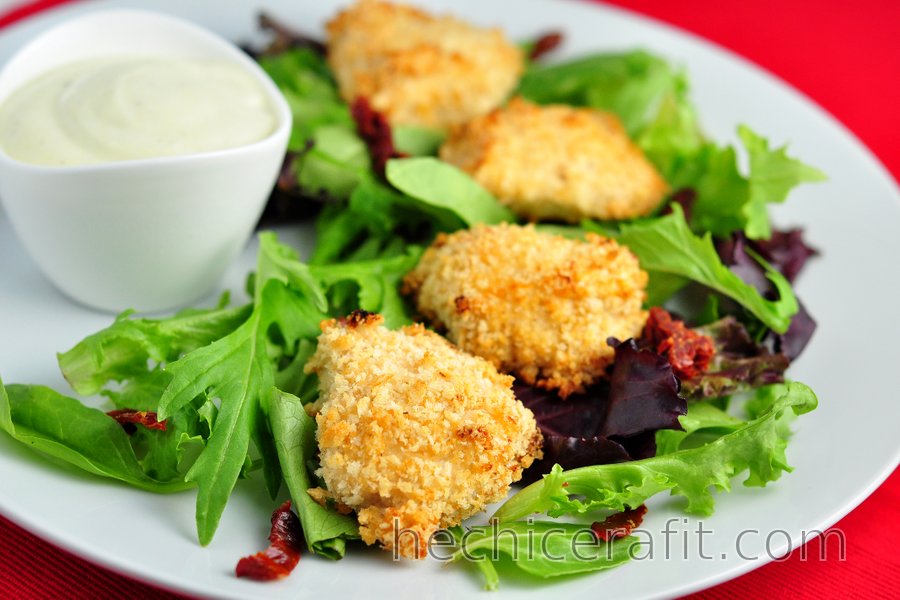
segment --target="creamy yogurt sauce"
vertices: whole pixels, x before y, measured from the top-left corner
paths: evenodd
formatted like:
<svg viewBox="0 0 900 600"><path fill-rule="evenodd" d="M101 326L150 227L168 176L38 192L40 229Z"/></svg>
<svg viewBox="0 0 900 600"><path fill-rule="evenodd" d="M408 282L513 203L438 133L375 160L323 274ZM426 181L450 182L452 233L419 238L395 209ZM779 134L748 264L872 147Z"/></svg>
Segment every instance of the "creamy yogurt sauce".
<svg viewBox="0 0 900 600"><path fill-rule="evenodd" d="M147 57L121 57L79 61L51 70L15 90L0 107L0 148L11 157L22 162L51 166L73 166L207 152L250 144L266 137L277 128L277 116L260 82L240 66L226 61Z"/></svg>

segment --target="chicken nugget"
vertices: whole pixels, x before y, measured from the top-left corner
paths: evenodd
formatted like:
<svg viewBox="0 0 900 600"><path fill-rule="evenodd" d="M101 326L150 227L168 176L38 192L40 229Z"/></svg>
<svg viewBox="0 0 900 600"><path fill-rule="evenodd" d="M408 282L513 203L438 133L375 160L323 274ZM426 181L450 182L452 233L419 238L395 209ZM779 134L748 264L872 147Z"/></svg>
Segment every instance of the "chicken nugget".
<svg viewBox="0 0 900 600"><path fill-rule="evenodd" d="M357 511L362 539L369 544L377 542L405 557L425 558L430 536L440 528L451 526L506 496L510 486L540 454L541 437L532 413L513 396L511 377L499 374L489 362L461 351L440 336L416 324L395 332L384 328L381 316L357 311L345 319L324 322L316 351L305 370L319 374L321 404L316 418L321 464L318 474L324 479L331 497Z"/></svg>
<svg viewBox="0 0 900 600"><path fill-rule="evenodd" d="M534 226L501 225L480 227L440 235L405 279L405 292L414 295L418 310L462 349L491 361L500 371L512 373L527 383L558 391L563 398L601 379L614 358L614 349L607 344L608 336L623 339L639 336L648 315L642 308L648 276L640 268L637 258L626 248L613 241L589 233L585 242L537 231Z"/></svg>
<svg viewBox="0 0 900 600"><path fill-rule="evenodd" d="M516 84L523 69L523 54L500 30L479 28L449 16L436 17L413 7L376 0L362 0L340 13L326 25L328 61L335 75L342 96L348 103L363 96L394 125L415 125L440 128L463 122L489 111L503 102Z"/></svg>
<svg viewBox="0 0 900 600"><path fill-rule="evenodd" d="M649 214L663 199L667 190L666 183L636 145L629 139L618 118L612 114L596 110L559 105L539 106L517 98L504 107L453 129L440 150L440 157L464 170L518 214L532 220L557 220L577 222L585 218L623 219Z"/></svg>

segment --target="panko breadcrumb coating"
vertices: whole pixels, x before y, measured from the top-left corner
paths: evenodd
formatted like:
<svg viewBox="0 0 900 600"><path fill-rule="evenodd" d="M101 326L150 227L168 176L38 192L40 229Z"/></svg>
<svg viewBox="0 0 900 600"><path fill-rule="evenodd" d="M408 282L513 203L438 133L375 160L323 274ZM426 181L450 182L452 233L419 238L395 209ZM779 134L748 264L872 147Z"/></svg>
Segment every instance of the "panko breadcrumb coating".
<svg viewBox="0 0 900 600"><path fill-rule="evenodd" d="M332 498L357 510L362 540L371 545L376 541L389 550L397 543L400 556L425 558L429 537L440 528L451 526L503 497L536 457L540 457L541 437L532 413L516 399L511 389L512 377L500 374L488 361L464 353L438 335L417 324L394 332L383 327L381 316L358 312L345 319L324 322L316 353L307 364L306 371L318 373L321 405L316 417L322 476Z"/></svg>
<svg viewBox="0 0 900 600"><path fill-rule="evenodd" d="M491 361L500 371L512 373L526 382L557 391L564 397L604 377L606 368L614 360L614 350L606 343L609 336L622 340L639 336L648 315L642 308L648 278L633 253L613 241L589 233L586 241L572 240L536 230L534 226L500 225L458 231L449 235L441 234L405 279L405 291L414 295L419 311L447 334L460 348Z"/></svg>
<svg viewBox="0 0 900 600"><path fill-rule="evenodd" d="M464 122L489 111L503 102L516 84L523 69L522 50L508 41L500 29L482 29L448 16L436 17L412 7L375 0L362 0L339 14L326 25L328 61L336 77L342 97L348 102L364 97L393 124L414 125L442 128Z"/></svg>
<svg viewBox="0 0 900 600"><path fill-rule="evenodd" d="M532 220L558 220L577 222L584 218L624 219L648 214L661 202L667 190L667 185L641 151L630 139L616 116L597 110L559 105L540 106L515 98L506 106L453 129L440 151L440 157L464 170L518 214Z"/></svg>

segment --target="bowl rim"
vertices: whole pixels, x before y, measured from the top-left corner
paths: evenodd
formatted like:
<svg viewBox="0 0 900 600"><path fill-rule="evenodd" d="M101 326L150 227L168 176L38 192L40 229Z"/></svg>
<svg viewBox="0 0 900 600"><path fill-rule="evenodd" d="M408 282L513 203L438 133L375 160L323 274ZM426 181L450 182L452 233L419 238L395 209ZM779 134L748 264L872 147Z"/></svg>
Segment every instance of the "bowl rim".
<svg viewBox="0 0 900 600"><path fill-rule="evenodd" d="M293 115L285 97L271 78L260 65L232 42L221 36L191 21L157 10L118 8L114 9L98 8L58 24L38 34L21 47L0 69L0 82L5 77L9 67L34 46L76 24L99 18L119 17L132 18L151 18L181 29L179 34L192 36L212 43L222 48L224 55L221 59L239 65L261 85L276 114L278 126L265 137L252 143L215 150L185 154L120 160L82 165L43 165L21 161L12 157L0 145L0 165L38 174L94 174L98 172L119 171L145 167L192 166L197 163L254 152L275 144L279 146L290 133L293 125ZM11 92L46 72L37 71ZM77 61L61 63L52 69Z"/></svg>

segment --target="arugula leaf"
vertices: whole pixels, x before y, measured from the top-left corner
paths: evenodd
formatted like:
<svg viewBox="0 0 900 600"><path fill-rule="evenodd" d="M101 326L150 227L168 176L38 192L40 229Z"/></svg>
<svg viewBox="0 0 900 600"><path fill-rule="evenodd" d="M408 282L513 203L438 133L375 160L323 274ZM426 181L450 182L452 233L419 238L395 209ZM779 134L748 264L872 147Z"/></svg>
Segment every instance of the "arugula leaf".
<svg viewBox="0 0 900 600"><path fill-rule="evenodd" d="M744 212L746 219L745 235L752 239L767 239L772 235L766 208L767 203L781 203L785 201L791 189L801 183L822 181L827 178L821 171L787 156L786 147L770 150L768 141L755 133L746 126L740 126L738 132L743 144L748 151L750 164L749 185L749 196Z"/></svg>
<svg viewBox="0 0 900 600"><path fill-rule="evenodd" d="M730 147L720 147L711 142L705 142L697 149L671 150L667 157L664 151L650 156L657 162L672 161L676 166L671 168L668 177L674 187L693 187L698 195L692 207L691 224L695 230L711 232L719 237L726 237L737 231L743 231L750 239L768 239L771 235L767 204L785 201L791 189L802 183L823 181L825 177L820 171L788 156L784 147L770 151L768 141L743 125L738 128L738 134L749 157L750 168L747 176L742 175L737 166L737 151Z"/></svg>
<svg viewBox="0 0 900 600"><path fill-rule="evenodd" d="M373 177L364 177L353 191L346 206L334 204L328 205L323 209L316 221L317 242L309 261L310 265L322 265L350 261L354 262L394 256L407 253L407 242L429 243L437 231L435 220L429 213L430 207L378 181ZM453 216L451 228L459 225L459 221Z"/></svg>
<svg viewBox="0 0 900 600"><path fill-rule="evenodd" d="M348 308L334 302L332 297L338 289L353 285L357 293L350 303L353 307L382 312L394 325L406 322L409 317L397 290L399 279L418 261L418 254L412 251L396 257L365 262L314 266L302 265L293 250L278 243L274 233L261 233L253 312L236 330L204 347L198 348L165 367L172 379L159 401L159 418L165 418L193 404L195 398L204 397L219 402L215 421L204 448L186 475L186 480L196 482L198 486L196 518L200 543L206 545L211 540L235 482L245 469L251 439L260 455L269 492L274 498L282 479L276 447L272 442L269 414L270 391L276 380L290 381L292 376L275 369L280 365L287 369L300 367L296 360L303 340L313 340L318 336L320 321Z"/></svg>
<svg viewBox="0 0 900 600"><path fill-rule="evenodd" d="M459 549L452 555L451 562L467 560L478 565L485 577L485 589L496 590L500 578L491 563L499 560L502 555L511 558L511 564L524 572L534 576L546 578L605 570L628 562L634 556L636 537L619 538L609 543L599 540L589 527L567 523L540 521L532 521L471 528L464 533L456 533Z"/></svg>
<svg viewBox="0 0 900 600"><path fill-rule="evenodd" d="M269 422L286 482L293 501L293 506L301 521L303 531L308 547L315 553L335 560L344 557L346 540L359 538L358 525L352 516L339 514L316 503L306 491L312 486L307 470L307 464L316 459L315 421L307 415L299 398L273 388L273 397L270 407Z"/></svg>
<svg viewBox="0 0 900 600"><path fill-rule="evenodd" d="M250 318L234 332L168 365L167 370L173 378L159 401L159 418L165 418L190 404L199 394L220 400L218 413L206 446L186 475L185 480L196 482L198 486L196 517L200 544L206 545L211 541L228 498L243 467L263 396L274 384L273 368L268 359L267 337L268 327L277 322L269 307L280 302L291 302L293 297L279 280L271 280L264 285L261 297Z"/></svg>
<svg viewBox="0 0 900 600"><path fill-rule="evenodd" d="M791 470L786 461L785 452L789 432L780 419L784 414L791 411L798 415L814 410L818 401L811 389L800 383L789 383L778 389L779 393L762 413L742 426L706 445L634 462L594 466L564 471L557 465L544 479L525 488L503 504L493 517L505 522L521 519L533 513L544 512L553 517L569 514L581 514L591 510L604 509L619 511L640 505L655 494L668 490L687 499L686 512L708 515L712 513L714 502L710 487L730 491L730 479L743 471L749 471L744 486L761 486L778 479L783 472Z"/></svg>
<svg viewBox="0 0 900 600"><path fill-rule="evenodd" d="M75 399L64 396L45 386L5 385L0 380L0 428L13 438L37 451L75 466L96 475L119 480L145 490L155 492L174 492L189 489L192 485L184 482L180 476L170 480L158 480L145 473L135 454L128 436L117 422L102 411L85 406Z"/></svg>
<svg viewBox="0 0 900 600"><path fill-rule="evenodd" d="M388 161L386 167L386 178L395 188L418 201L419 205L439 219L451 230L480 223L492 224L515 220L515 215L468 175L454 166L431 157L393 159Z"/></svg>
<svg viewBox="0 0 900 600"><path fill-rule="evenodd" d="M209 406L204 411L215 410L215 406L203 398L198 398L192 406L178 412L167 419L165 432L139 427L129 436L129 440L145 473L156 479L165 480L183 479L186 472L204 446L210 430L209 422L197 408L197 404ZM101 393L112 401L117 408L156 412L159 399L171 380L171 375L158 366L153 370L130 379L118 389L105 389Z"/></svg>
<svg viewBox="0 0 900 600"><path fill-rule="evenodd" d="M120 314L111 326L89 336L64 353L58 354L58 362L62 373L76 392L83 395L97 394L109 381L122 381L148 373L148 361L159 363L169 362L195 349L202 347L234 330L249 317L251 307L227 308L227 294L216 308L184 311L165 319L132 319L130 310Z"/></svg>
<svg viewBox="0 0 900 600"><path fill-rule="evenodd" d="M394 328L411 323L411 318L404 301L399 292L399 285L402 279L418 262L422 249L415 246L407 246L405 254L395 257L368 261L348 262L325 266L311 266L311 272L327 287L342 282L352 281L358 285L358 293L351 306L339 308L337 312L346 314L356 308L379 313L384 317L385 327Z"/></svg>
<svg viewBox="0 0 900 600"><path fill-rule="evenodd" d="M707 143L693 158L693 164L688 175L680 174L682 183L696 190L697 197L691 208L691 226L697 231L711 232L714 236L728 237L732 232L742 230L746 220L743 210L748 198L748 181L738 172L736 151L730 147L719 147L712 143Z"/></svg>
<svg viewBox="0 0 900 600"><path fill-rule="evenodd" d="M781 274L760 260L766 271L766 275L775 287L779 295L778 301L771 301L762 297L756 289L745 283L721 262L709 234L699 237L692 233L685 220L680 206L674 205L672 215L622 225L617 239L635 253L644 269L650 273L651 279L658 273L687 278L728 296L743 306L767 326L780 333L784 333L790 325L791 317L798 311L798 305L789 283Z"/></svg>
<svg viewBox="0 0 900 600"><path fill-rule="evenodd" d="M256 275L257 281L266 282L273 279L281 281L296 288L309 298L316 309L323 312L327 310L327 300L319 282L310 271L310 267L300 261L299 256L295 250L278 242L276 235L268 231L259 235L260 244ZM255 291L255 303L259 303L261 299L261 288L257 287Z"/></svg>

